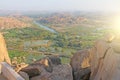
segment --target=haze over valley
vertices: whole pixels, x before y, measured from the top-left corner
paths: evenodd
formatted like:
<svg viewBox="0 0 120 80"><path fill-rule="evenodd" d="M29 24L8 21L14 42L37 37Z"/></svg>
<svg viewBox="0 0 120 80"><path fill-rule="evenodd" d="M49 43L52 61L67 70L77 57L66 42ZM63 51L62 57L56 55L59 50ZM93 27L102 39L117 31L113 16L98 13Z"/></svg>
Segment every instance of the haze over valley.
<svg viewBox="0 0 120 80"><path fill-rule="evenodd" d="M71 57L73 53L77 51L82 49L89 48L93 45L94 41L102 37L103 37L104 34L111 30L111 20L112 22L111 16L113 17L114 14L105 14L90 12L58 12L60 13L54 12L50 12L52 13L41 13L36 15L35 13L31 14L22 13L15 13L17 14L10 13L6 15L3 14L0 18L1 32L3 32L4 35L8 46L8 48L11 58L18 57L22 57L23 55L26 57L27 57L25 62L28 63L33 61L30 60L34 59L38 59L43 56L45 56L41 53L50 54L54 54L61 55L61 54L66 56ZM63 58L63 63L69 62L69 58ZM31 44L27 42L32 42ZM26 45L30 45L28 46L26 48Z"/></svg>
<svg viewBox="0 0 120 80"><path fill-rule="evenodd" d="M119 80L119 65L120 57L119 59L120 47L120 37L119 39L120 33L120 1L118 0L110 1L112 0L90 0L92 1L84 0L63 0L59 1L53 0L32 0L28 1L22 0L15 0L11 1L7 0L8 1L0 1L0 34L1 40L5 41L7 46L3 47L8 49L0 53L8 52L10 59L11 63L10 67L15 70L12 70L20 75L26 80ZM1 80L1 74L0 75L0 80ZM4 37L3 39L2 34Z"/></svg>

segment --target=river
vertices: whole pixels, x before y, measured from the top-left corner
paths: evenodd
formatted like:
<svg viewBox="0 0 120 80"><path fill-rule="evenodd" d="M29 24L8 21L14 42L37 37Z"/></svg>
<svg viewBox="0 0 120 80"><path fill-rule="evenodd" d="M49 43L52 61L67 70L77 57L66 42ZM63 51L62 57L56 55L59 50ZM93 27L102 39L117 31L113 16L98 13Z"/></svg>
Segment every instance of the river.
<svg viewBox="0 0 120 80"><path fill-rule="evenodd" d="M44 28L44 29L49 31L53 33L57 33L58 32L53 29L47 26L45 26L35 21L34 22L35 24L42 28Z"/></svg>

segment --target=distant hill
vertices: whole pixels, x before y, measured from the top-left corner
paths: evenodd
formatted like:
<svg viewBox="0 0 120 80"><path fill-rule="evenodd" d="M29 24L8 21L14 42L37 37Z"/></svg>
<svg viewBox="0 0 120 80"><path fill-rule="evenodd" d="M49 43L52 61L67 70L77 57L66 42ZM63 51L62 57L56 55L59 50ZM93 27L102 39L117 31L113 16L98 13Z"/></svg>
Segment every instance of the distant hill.
<svg viewBox="0 0 120 80"><path fill-rule="evenodd" d="M55 12L57 13L46 14L42 15L43 14L39 15L41 14L38 15L30 16L31 17L39 23L54 29L55 30L59 32L70 32L71 34L71 31L76 32L79 30L80 30L80 32L82 27L86 27L85 31L87 29L89 28L87 27L98 27L96 28L100 27L98 28L107 27L111 27L112 21L113 21L111 17L114 14L108 14L110 15L106 14L97 13L85 12L63 12L59 13Z"/></svg>
<svg viewBox="0 0 120 80"><path fill-rule="evenodd" d="M101 27L102 24L107 24L107 25L111 23L111 18L112 20L111 16L112 18L114 14L106 14L96 13L92 13L88 12L90 13L84 12L73 12L75 13L69 12L63 12L59 13L53 13L49 14L49 12L47 15L47 13L43 15L43 14L36 15L32 16L34 15L29 16L37 20L39 23L44 24L53 24L58 26L55 27L59 27L60 26L57 25L63 24L61 27L60 25L61 28L63 25L69 24L71 25L72 23L72 25L75 24L86 24L84 25L88 24L86 25L92 25L92 26L100 24L99 28L100 27Z"/></svg>
<svg viewBox="0 0 120 80"><path fill-rule="evenodd" d="M54 13L48 16L41 16L37 18L37 21L41 23L50 24L48 23L52 24L50 23L55 24L78 24L87 20L87 18L79 16L73 15L74 14L64 13Z"/></svg>
<svg viewBox="0 0 120 80"><path fill-rule="evenodd" d="M13 16L1 16L0 19L0 29L5 29L16 28L27 27L31 26L30 22L33 20L28 17L24 16L14 15L15 16L11 15Z"/></svg>

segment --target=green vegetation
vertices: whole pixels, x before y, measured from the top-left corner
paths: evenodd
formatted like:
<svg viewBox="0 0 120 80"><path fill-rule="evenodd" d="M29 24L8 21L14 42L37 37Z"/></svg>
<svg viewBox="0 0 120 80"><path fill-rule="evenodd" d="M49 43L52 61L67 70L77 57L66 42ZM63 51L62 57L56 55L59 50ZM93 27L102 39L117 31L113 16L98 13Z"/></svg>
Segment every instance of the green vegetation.
<svg viewBox="0 0 120 80"><path fill-rule="evenodd" d="M6 40L9 51L10 57L12 60L14 57L18 57L19 58L18 61L19 63L23 61L19 60L20 58L21 57L25 57L26 59L24 62L29 63L31 63L33 59L39 59L45 56L45 55L40 54L42 53L45 54L43 53L62 54L70 57L73 54L78 50L85 48L90 48L93 44L94 41L98 38L99 38L101 33L97 32L95 32L93 31L97 28L87 28L75 27L74 29L70 28L72 29L69 28L69 31L67 31L64 33L55 34L51 33L48 31L41 29L43 28L38 28L37 26L35 27L30 27L17 29L19 28L17 28L6 30L4 30L4 32L8 32L4 35ZM47 47L42 46L44 47L39 46L35 47L30 47L26 49L25 50L24 43L24 42L29 41L35 41L37 40L47 40L51 41L51 45ZM71 60L68 58L64 58L64 57L60 59L62 59L62 63L67 63ZM87 33L84 31L88 31Z"/></svg>
<svg viewBox="0 0 120 80"><path fill-rule="evenodd" d="M17 57L18 61L18 63L24 62L26 63L30 63L35 60L37 60L47 55L47 54L51 54L51 55L55 54L60 55L64 55L68 57L69 58L63 57L61 57L62 61L62 63L68 63L70 60L69 56L70 57L77 51L86 48L90 48L93 44L96 39L101 38L108 30L109 32L108 28L100 27L97 26L100 25L96 23L92 24L91 25L91 21L89 20L86 21L87 18L82 18L84 22L82 23L76 23L80 21L78 20L77 22L68 24L60 22L54 23L54 19L52 24L49 22L48 24L42 23L47 26L53 28L58 31L58 33L54 33L50 32L49 31L39 27L38 25L32 23L31 22L32 26L23 28L19 28L5 29L1 31L5 33L4 35L7 45L9 54L11 59L14 59L14 57ZM37 41L49 41L50 43L50 45L48 46L41 46L35 45L36 40ZM26 48L24 44L26 42L34 42L35 44L33 45ZM51 27L54 25L60 25L57 27ZM64 20L67 22L67 15ZM49 17L46 18L49 20ZM80 17L77 18L81 19ZM73 19L72 17L70 20ZM37 19L35 18L34 18L35 20ZM42 45L44 45L43 43ZM24 58L26 59L23 59Z"/></svg>

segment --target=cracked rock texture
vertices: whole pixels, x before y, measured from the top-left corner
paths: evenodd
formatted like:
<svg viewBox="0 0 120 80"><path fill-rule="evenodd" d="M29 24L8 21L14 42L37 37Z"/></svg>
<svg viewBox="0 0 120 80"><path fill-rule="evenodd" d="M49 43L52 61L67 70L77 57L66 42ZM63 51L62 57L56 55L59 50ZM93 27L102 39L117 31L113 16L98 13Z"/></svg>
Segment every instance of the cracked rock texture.
<svg viewBox="0 0 120 80"><path fill-rule="evenodd" d="M72 67L73 75L74 80L120 80L120 40L119 36L115 37L115 36L111 34L109 35L108 35L104 38L100 40L97 40L92 48L88 50L83 50L79 51L73 55L73 58L72 56L71 61L70 63Z"/></svg>
<svg viewBox="0 0 120 80"><path fill-rule="evenodd" d="M119 64L120 60L120 41L118 40L111 40L110 42L103 40L100 40L96 41L96 42L93 48L91 49L90 50L90 59L91 71L90 80L120 80L120 62Z"/></svg>

